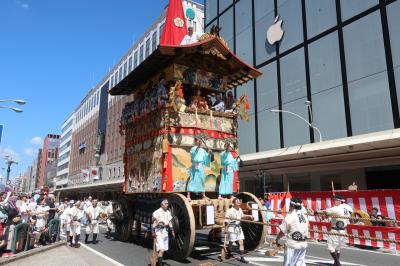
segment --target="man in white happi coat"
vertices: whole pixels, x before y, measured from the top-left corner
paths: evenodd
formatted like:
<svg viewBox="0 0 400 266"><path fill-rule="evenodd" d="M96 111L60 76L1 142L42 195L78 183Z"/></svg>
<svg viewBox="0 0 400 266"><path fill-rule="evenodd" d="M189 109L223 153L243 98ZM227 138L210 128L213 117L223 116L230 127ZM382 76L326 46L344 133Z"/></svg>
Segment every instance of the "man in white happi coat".
<svg viewBox="0 0 400 266"><path fill-rule="evenodd" d="M71 210L74 206L74 200L70 200L68 203L67 207L64 210L60 217L61 223L63 226L64 224L66 236L69 243L72 243L72 236L70 236L71 226L71 219L70 212Z"/></svg>
<svg viewBox="0 0 400 266"><path fill-rule="evenodd" d="M83 212L80 208L81 202L77 200L72 208L69 213L70 219L70 224L71 228L70 235L70 247L74 246L75 248L79 248L80 246L79 242L81 227L81 220L83 216Z"/></svg>
<svg viewBox="0 0 400 266"><path fill-rule="evenodd" d="M280 231L275 240L278 246L280 246L279 241L285 234L287 238L285 247L284 260L283 266L306 266L305 258L307 246L306 238L307 238L309 227L309 222L307 218L306 213L302 208L302 199L298 198L293 198L290 203L290 207L289 212L279 227Z"/></svg>
<svg viewBox="0 0 400 266"><path fill-rule="evenodd" d="M66 221L66 217L65 210L69 207L69 203L67 198L65 198L63 203L60 202L60 206L59 204L58 208L60 223L60 234L64 234L65 233ZM68 234L67 235L68 237Z"/></svg>
<svg viewBox="0 0 400 266"><path fill-rule="evenodd" d="M163 265L162 261L164 252L168 250L168 245L169 239L168 230L170 230L173 237L175 237L175 233L172 224L172 217L171 213L169 209L169 203L167 199L163 199L161 203L161 207L154 212L152 216L152 235L156 242L156 248L158 255L157 265Z"/></svg>
<svg viewBox="0 0 400 266"><path fill-rule="evenodd" d="M321 211L316 211L315 214L324 214L330 216L331 222L331 233L342 234L346 234L346 227L350 222L350 218L353 211L354 211L352 207L345 203L345 199L340 195L335 195L334 198L335 202L335 206ZM327 235L327 248L331 255L334 260L334 266L340 266L340 255L341 247L345 242L345 237L336 235ZM345 217L349 218L340 218L336 216Z"/></svg>
<svg viewBox="0 0 400 266"><path fill-rule="evenodd" d="M98 243L97 238L97 236L99 232L99 219L100 215L103 211L99 205L98 207L98 203L97 199L93 199L90 206L86 209L86 214L88 221L87 220L88 223L86 227L85 244L89 243L88 242L89 235L92 233L93 235L93 239L92 244L97 244Z"/></svg>
<svg viewBox="0 0 400 266"><path fill-rule="evenodd" d="M111 238L111 231L112 231L114 226L112 221L110 217L113 215L113 209L112 202L111 200L105 210L106 215L107 213L107 218L106 223L107 221L107 234L106 238L109 239Z"/></svg>
<svg viewBox="0 0 400 266"><path fill-rule="evenodd" d="M253 216L249 215L245 215L240 207L241 207L242 201L236 197L233 201L233 206L226 212L224 224L225 224L225 233L228 233L229 246L227 249L228 256L231 257L231 250L233 242L239 242L239 250L240 258L237 259L243 263L249 263L244 257L244 241L245 239L240 220L246 219L249 220L254 220Z"/></svg>

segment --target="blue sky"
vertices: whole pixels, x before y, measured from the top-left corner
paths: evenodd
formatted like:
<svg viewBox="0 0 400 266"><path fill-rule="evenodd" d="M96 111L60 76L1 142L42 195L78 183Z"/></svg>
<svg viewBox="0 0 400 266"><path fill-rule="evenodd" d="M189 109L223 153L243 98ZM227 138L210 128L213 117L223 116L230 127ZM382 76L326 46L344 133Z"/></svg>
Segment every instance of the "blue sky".
<svg viewBox="0 0 400 266"><path fill-rule="evenodd" d="M0 123L5 125L2 142L0 146L0 175L5 176L3 156L9 154L20 163L12 168L11 177L25 171L31 163L37 150L41 145L41 140L48 133L60 134L60 125L79 103L89 89L103 78L107 72L146 30L167 4L168 0L152 0L148 1L136 0L0 0L0 99L25 99L28 103L22 107L24 112L19 114L7 109L0 109Z"/></svg>

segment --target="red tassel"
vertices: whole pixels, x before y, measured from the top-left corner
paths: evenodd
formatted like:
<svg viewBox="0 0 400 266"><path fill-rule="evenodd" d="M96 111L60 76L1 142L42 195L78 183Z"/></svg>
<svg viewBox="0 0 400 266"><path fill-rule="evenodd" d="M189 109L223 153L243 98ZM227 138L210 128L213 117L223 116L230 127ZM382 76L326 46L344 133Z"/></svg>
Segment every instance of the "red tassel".
<svg viewBox="0 0 400 266"><path fill-rule="evenodd" d="M245 106L246 110L249 110L251 108L250 103L248 100L247 96L246 98L246 102Z"/></svg>

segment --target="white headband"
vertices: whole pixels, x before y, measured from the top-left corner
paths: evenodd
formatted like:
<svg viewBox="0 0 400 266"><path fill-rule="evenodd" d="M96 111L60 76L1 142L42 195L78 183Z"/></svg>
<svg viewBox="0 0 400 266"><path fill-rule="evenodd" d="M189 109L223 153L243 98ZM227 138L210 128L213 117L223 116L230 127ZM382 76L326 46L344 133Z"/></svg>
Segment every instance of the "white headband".
<svg viewBox="0 0 400 266"><path fill-rule="evenodd" d="M301 203L297 203L293 201L290 201L290 204L293 205L297 206L301 206Z"/></svg>
<svg viewBox="0 0 400 266"><path fill-rule="evenodd" d="M168 204L169 203L167 199L165 199L160 203L164 204Z"/></svg>

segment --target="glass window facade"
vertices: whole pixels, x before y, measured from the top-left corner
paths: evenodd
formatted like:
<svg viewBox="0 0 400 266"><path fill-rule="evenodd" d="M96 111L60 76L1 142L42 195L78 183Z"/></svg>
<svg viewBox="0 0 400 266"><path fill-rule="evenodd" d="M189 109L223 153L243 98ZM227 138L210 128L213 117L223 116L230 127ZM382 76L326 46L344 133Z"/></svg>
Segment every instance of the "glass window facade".
<svg viewBox="0 0 400 266"><path fill-rule="evenodd" d="M132 71L133 67L132 69L132 56L129 57L129 62L128 67L129 65L128 69L129 67L128 72Z"/></svg>
<svg viewBox="0 0 400 266"><path fill-rule="evenodd" d="M157 47L157 31L154 31L152 35L152 51L154 51Z"/></svg>
<svg viewBox="0 0 400 266"><path fill-rule="evenodd" d="M247 63L252 64L253 62L253 46L251 41L248 41L253 39L252 36L252 1L240 1L236 4L237 8L235 13L236 29L236 54L243 60ZM223 25L220 26L223 27Z"/></svg>
<svg viewBox="0 0 400 266"><path fill-rule="evenodd" d="M366 133L393 128L393 119L391 107L389 86L387 76L385 54L380 13L377 11L343 28L344 40L344 45L346 53L346 65L349 90L350 106L352 121L352 127L354 134Z"/></svg>
<svg viewBox="0 0 400 266"><path fill-rule="evenodd" d="M221 30L220 32L220 36L221 36L227 41L229 48L233 50L234 48L234 41L233 16L233 10L232 8L228 10L224 13L224 14L220 16L219 21L220 19L220 25L224 25Z"/></svg>
<svg viewBox="0 0 400 266"><path fill-rule="evenodd" d="M312 104L315 126L324 132L323 140L339 138L346 136L346 122L344 106L342 80L338 36L337 31L324 37L320 41L309 44L309 59L310 81L312 96ZM318 132L314 131L317 140L318 136ZM328 54L326 51L330 51Z"/></svg>
<svg viewBox="0 0 400 266"><path fill-rule="evenodd" d="M274 1L255 0L255 32L260 34L255 35L256 55L256 64L260 64L273 57L276 56L276 45L270 45L266 38L265 34L260 33L265 33L267 30L273 23L275 19L274 8Z"/></svg>
<svg viewBox="0 0 400 266"><path fill-rule="evenodd" d="M144 58L144 45L141 45L140 48L139 63L143 62Z"/></svg>
<svg viewBox="0 0 400 266"><path fill-rule="evenodd" d="M397 101L400 102L400 45L400 15L399 17L400 11L400 1L396 1L388 6L387 11L389 31L390 33L390 41L392 49L391 48L392 55L393 65L395 77L395 81L397 93Z"/></svg>
<svg viewBox="0 0 400 266"><path fill-rule="evenodd" d="M145 55L146 59L150 54L150 45L151 41L149 37L146 41L146 46Z"/></svg>
<svg viewBox="0 0 400 266"><path fill-rule="evenodd" d="M276 114L271 112L272 109L278 109L278 94L277 67L275 62L270 64L269 64L260 69L264 73L269 73L269 75L262 75L257 81L257 99L258 125L259 145L259 150L264 151L276 148L280 148L279 116Z"/></svg>
<svg viewBox="0 0 400 266"><path fill-rule="evenodd" d="M300 44L303 40L303 31L302 14L301 1L295 0L278 0L278 5L277 9L278 13L283 21L283 26L285 33L280 44L280 48L281 52L282 52L298 44Z"/></svg>
<svg viewBox="0 0 400 266"><path fill-rule="evenodd" d="M309 38L313 37L330 28L337 25L336 4L336 0L317 0L319 1L311 0L306 0L306 12L307 30L307 34Z"/></svg>
<svg viewBox="0 0 400 266"><path fill-rule="evenodd" d="M379 3L379 0L350 0L352 1L346 0L341 0L340 2L341 6L342 18L344 20L346 20L352 17Z"/></svg>
<svg viewBox="0 0 400 266"><path fill-rule="evenodd" d="M244 154L248 153L252 153L256 152L255 124L254 99L254 81L251 81L237 88L237 94L240 95L244 94L247 95L248 100L250 103L250 108L248 111L249 117L249 121L239 120L238 125L239 131L242 133L238 137L238 141L240 152Z"/></svg>
<svg viewBox="0 0 400 266"><path fill-rule="evenodd" d="M210 22L217 16L218 4L218 0L208 0L210 1L205 1L205 23L209 23Z"/></svg>
<svg viewBox="0 0 400 266"><path fill-rule="evenodd" d="M134 67L135 69L138 65L139 64L138 59L138 51L136 50L134 54Z"/></svg>
<svg viewBox="0 0 400 266"><path fill-rule="evenodd" d="M233 0L219 0L219 11L220 13L224 11L229 5L233 4Z"/></svg>
<svg viewBox="0 0 400 266"><path fill-rule="evenodd" d="M209 30L212 25L218 23L221 28L221 35L240 58L246 62L260 69L264 73L257 80L236 89L236 97L246 93L252 103L249 122L239 121L239 145L243 154L269 150L320 141L318 132L311 130L307 123L294 115L287 113L277 114L269 110L280 109L297 114L321 130L323 140L328 140L400 127L400 120L398 113L400 98L400 33L400 1L358 0L279 0L275 1L255 0L218 1L214 0L205 0L206 8L205 30ZM267 32L278 14L282 20L283 39L271 46L267 40ZM309 114L305 101L310 101L313 115ZM257 106L252 107L255 101Z"/></svg>

